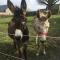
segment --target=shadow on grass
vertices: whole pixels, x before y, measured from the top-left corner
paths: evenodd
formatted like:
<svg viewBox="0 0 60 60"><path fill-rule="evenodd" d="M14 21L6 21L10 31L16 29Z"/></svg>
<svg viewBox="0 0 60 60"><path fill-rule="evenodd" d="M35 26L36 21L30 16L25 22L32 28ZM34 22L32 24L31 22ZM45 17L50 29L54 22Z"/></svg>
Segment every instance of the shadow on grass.
<svg viewBox="0 0 60 60"><path fill-rule="evenodd" d="M10 22L0 22L0 24L8 24Z"/></svg>
<svg viewBox="0 0 60 60"><path fill-rule="evenodd" d="M0 52L6 54L14 56L14 55L15 49L14 51L13 45L5 43L0 43ZM6 56L2 54L0 54L0 60L13 60L13 58Z"/></svg>
<svg viewBox="0 0 60 60"><path fill-rule="evenodd" d="M34 55L37 54L33 52L35 51L32 51L29 47L27 54L28 52L28 60L60 60L60 47L48 47L46 51L48 52L46 53L48 54L44 55L40 53L40 55L38 56ZM13 56L17 56L14 54L15 50L13 46L13 45L5 43L0 43L0 52L2 52ZM0 60L14 60L16 59L6 56L5 56L1 54L0 55Z"/></svg>

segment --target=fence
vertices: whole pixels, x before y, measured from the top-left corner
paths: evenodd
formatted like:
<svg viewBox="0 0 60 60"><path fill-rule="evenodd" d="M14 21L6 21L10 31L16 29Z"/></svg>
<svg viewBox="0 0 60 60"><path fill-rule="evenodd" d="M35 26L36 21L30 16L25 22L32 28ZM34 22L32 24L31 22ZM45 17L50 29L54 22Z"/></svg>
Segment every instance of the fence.
<svg viewBox="0 0 60 60"><path fill-rule="evenodd" d="M19 60L22 59L20 60L24 60L24 59L14 56L13 56L9 54L4 53L0 51L0 54L11 58ZM56 37L46 36L49 38L54 39L58 39L59 41L60 37ZM9 36L8 35L8 33L0 32L0 34L5 35ZM34 38L36 38L36 36L33 36L29 35L29 37ZM12 34L11 33L11 35L12 35ZM13 33L13 35L14 35L14 34ZM26 35L25 34L25 36L26 36ZM39 35L39 37L40 37L40 36Z"/></svg>

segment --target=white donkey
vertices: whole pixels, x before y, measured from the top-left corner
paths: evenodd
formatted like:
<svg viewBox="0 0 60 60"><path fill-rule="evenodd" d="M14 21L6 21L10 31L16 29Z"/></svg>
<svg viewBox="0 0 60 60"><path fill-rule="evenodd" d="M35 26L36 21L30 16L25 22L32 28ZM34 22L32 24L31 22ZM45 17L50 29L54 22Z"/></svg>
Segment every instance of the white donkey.
<svg viewBox="0 0 60 60"><path fill-rule="evenodd" d="M42 9L37 11L37 15L34 19L33 21L33 25L34 29L37 34L36 39L36 44L38 44L38 48L37 55L39 55L40 46L39 45L39 40L41 42L43 50L43 54L46 54L45 48L46 50L46 43L45 45L46 41L46 38L48 33L49 25L50 27L49 21L48 21L51 15L51 12L48 10L44 10Z"/></svg>

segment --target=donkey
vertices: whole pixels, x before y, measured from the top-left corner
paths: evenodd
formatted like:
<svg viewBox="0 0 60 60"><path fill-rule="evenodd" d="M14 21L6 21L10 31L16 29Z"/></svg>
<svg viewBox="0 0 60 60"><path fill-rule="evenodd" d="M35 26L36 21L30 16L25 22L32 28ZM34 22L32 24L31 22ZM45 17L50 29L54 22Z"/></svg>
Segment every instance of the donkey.
<svg viewBox="0 0 60 60"><path fill-rule="evenodd" d="M8 33L9 37L13 39L14 45L16 49L17 52L16 52L20 58L25 58L23 59L27 60L27 46L29 39L29 32L28 28L26 24L27 22L26 13L26 9L22 7L21 8L15 7L14 6L11 2L12 1L8 0L8 7L12 12L14 14L12 20L9 22L8 27ZM25 5L25 7L26 7L26 6Z"/></svg>
<svg viewBox="0 0 60 60"><path fill-rule="evenodd" d="M42 10L38 10L37 13L37 14L33 21L33 27L37 35L36 38L36 44L38 44L38 48L37 55L39 55L39 50L40 50L39 46L40 48L39 42L41 42L43 50L43 54L46 54L45 48L46 50L46 46L45 42L46 44L46 39L49 27L50 26L49 21L48 21L51 15L51 12L48 10L40 9ZM39 38L39 36L40 36L40 37Z"/></svg>

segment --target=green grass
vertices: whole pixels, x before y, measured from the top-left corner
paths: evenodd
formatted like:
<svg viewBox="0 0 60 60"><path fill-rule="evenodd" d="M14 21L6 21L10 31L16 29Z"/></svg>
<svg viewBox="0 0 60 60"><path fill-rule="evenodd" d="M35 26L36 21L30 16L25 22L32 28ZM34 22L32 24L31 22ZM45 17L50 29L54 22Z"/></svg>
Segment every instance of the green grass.
<svg viewBox="0 0 60 60"><path fill-rule="evenodd" d="M54 36L60 36L60 15L56 15L58 16L52 16L50 20L50 26L49 35Z"/></svg>
<svg viewBox="0 0 60 60"><path fill-rule="evenodd" d="M35 54L37 50L35 46L36 46L35 43L35 38L30 37L29 42L30 40L28 50L29 51L28 54L28 60L60 60L59 57L60 59L59 55L60 57L60 51L59 53L60 49L60 46L59 48L60 44L60 42L59 44L60 40L59 42L60 39L55 39L48 38L48 44L49 46L47 50L47 54L48 55L44 56L40 54L41 55L37 57ZM14 55L15 49L13 47L13 40L9 38L7 34L4 34L0 33L0 51L5 52L3 53L8 53L8 54L16 56L15 53ZM60 35L60 15L53 15L52 17L51 15L50 21L49 19L50 25L49 31L48 35L50 36L59 37ZM7 32L8 25L9 21L13 18L11 17L0 17L0 32L8 33ZM32 26L33 23L32 22L33 17L26 17L28 18L27 23L27 25L29 29L29 33L31 36L36 35L36 34ZM9 57L3 56L5 55L0 54L0 60L16 60L14 59Z"/></svg>

